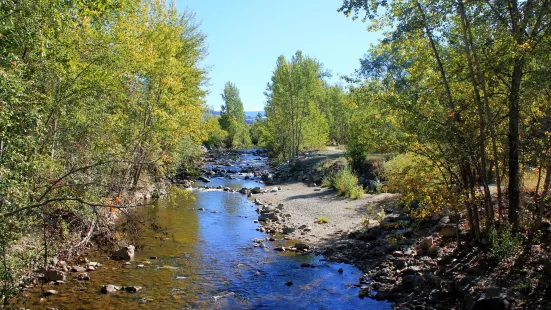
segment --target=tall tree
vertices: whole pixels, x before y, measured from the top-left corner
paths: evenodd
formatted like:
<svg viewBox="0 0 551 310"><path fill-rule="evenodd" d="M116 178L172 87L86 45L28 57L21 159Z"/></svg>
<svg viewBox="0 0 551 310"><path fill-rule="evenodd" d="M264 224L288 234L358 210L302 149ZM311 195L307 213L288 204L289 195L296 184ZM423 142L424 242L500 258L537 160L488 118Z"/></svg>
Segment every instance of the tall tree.
<svg viewBox="0 0 551 310"><path fill-rule="evenodd" d="M235 85L230 82L226 82L223 93L221 94L224 104L221 108L220 125L222 129L228 132L226 143L227 147L245 147L251 144L247 125L245 121L245 117L243 104L240 98L239 91Z"/></svg>
<svg viewBox="0 0 551 310"><path fill-rule="evenodd" d="M323 72L321 64L316 60L304 55L299 50L288 62L283 55L278 58L275 71L265 93L267 100L265 108L267 119L266 125L267 133L267 143L273 154L281 159L287 159L295 157L303 150L323 147L327 141L329 128L327 121L320 111L320 95L324 86L323 77L327 74Z"/></svg>

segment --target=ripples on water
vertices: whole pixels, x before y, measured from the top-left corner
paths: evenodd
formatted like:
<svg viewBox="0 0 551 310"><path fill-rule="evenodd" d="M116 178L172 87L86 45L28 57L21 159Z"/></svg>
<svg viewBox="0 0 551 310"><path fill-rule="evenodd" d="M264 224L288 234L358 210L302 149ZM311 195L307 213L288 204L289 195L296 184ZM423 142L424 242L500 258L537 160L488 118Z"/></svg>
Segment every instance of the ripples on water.
<svg viewBox="0 0 551 310"><path fill-rule="evenodd" d="M254 248L252 239L268 236L257 231L258 225L253 222L257 216L254 205L242 194L219 191L193 190L193 200L187 199L188 195L176 194L170 199L162 199L153 206L142 208L139 213L167 230L167 238L148 230L139 236L141 248L136 252L136 261L129 266L101 257L95 258L103 264L98 270L90 273L91 282L77 282L73 273L64 285L53 287L61 294L49 297L45 301L39 302L40 291L34 290L24 304L33 309L51 307L62 309L245 309L390 309L389 303L357 298L358 288L354 287L362 273L354 266L325 262L322 256L273 252L271 242L265 242L268 248ZM263 186L253 180L244 180L244 176L237 176L236 179L216 178L209 185L235 188ZM118 292L111 295L99 294L99 288L106 283L124 286L137 285L145 288L137 293ZM264 159L245 153L235 165L264 165ZM312 268L300 267L303 262L316 266ZM137 267L140 261L147 261L142 268ZM288 281L293 281L293 286L284 285ZM342 274L338 272L339 267L345 270ZM235 171L238 167L229 167Z"/></svg>

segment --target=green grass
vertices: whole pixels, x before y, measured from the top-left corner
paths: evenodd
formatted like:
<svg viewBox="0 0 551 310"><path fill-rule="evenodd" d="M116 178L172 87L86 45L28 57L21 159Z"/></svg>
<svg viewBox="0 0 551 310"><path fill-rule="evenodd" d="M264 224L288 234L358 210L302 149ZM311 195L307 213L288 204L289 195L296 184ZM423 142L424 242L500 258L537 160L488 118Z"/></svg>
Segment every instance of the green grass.
<svg viewBox="0 0 551 310"><path fill-rule="evenodd" d="M318 218L317 218L316 222L320 224L328 223L329 221L327 217L323 216Z"/></svg>
<svg viewBox="0 0 551 310"><path fill-rule="evenodd" d="M348 167L344 169L337 172L324 180L322 186L330 187L336 189L338 193L338 195L353 199L357 199L361 197L365 193L362 187L357 185L359 180L357 178Z"/></svg>

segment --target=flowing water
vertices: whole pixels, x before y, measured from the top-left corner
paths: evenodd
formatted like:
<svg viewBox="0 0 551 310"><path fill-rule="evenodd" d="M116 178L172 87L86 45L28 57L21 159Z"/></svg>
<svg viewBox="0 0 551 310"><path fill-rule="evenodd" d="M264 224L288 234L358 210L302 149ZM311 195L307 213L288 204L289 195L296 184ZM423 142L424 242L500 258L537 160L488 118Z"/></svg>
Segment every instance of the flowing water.
<svg viewBox="0 0 551 310"><path fill-rule="evenodd" d="M174 191L169 198L162 199L154 205L140 209L138 213L166 230L166 235L143 229L138 236L140 246L137 251L135 261L129 265L103 257L95 257L103 265L97 270L89 273L91 281L76 281L76 274L71 274L65 284L44 288L58 290L60 294L40 299L41 293L39 289L31 291L24 302L24 306L31 309L44 309L51 306L60 309L291 309L390 309L390 304L366 298L358 299L358 288L354 286L362 274L360 270L350 265L327 262L319 255L274 252L273 248L287 241L264 242L268 248L254 247L253 239L268 237L258 231L256 207L245 196L238 193L202 189L193 191L191 196L180 191ZM254 180L245 180L243 175L233 174L233 179L214 177L209 185L235 188L263 186ZM242 153L227 170L239 171L239 167L265 165L265 158L256 156L251 153ZM100 287L106 284L122 286L142 286L142 290L132 293L122 291L107 295L100 293ZM304 262L315 267L300 267Z"/></svg>

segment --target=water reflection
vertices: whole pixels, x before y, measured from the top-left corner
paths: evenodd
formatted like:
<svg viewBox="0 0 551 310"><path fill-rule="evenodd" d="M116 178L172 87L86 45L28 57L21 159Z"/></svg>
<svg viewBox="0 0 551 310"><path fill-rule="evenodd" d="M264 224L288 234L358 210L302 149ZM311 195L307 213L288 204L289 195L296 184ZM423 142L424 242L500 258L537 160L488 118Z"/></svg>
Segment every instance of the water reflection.
<svg viewBox="0 0 551 310"><path fill-rule="evenodd" d="M102 267L90 274L92 281L83 283L70 278L64 286L54 287L60 291L59 295L49 297L43 302L39 301L40 291L35 289L24 303L26 307L35 308L55 307L61 309L180 309L184 308L227 309L391 309L387 303L357 297L358 289L351 285L357 282L362 273L353 266L325 262L321 256L274 252L266 241L268 248L254 248L252 239L267 237L256 230L259 226L252 221L257 217L254 205L242 194L219 191L194 190L192 199L183 191L175 191L169 199L163 199L153 206L138 210L136 214L165 229L166 235L149 230L133 230L140 245L135 262L129 266L100 257L93 258L103 263ZM119 292L111 295L99 294L100 286L109 283L122 286L131 285L144 286L143 290L136 293ZM259 186L255 181L218 179L219 185L237 188ZM305 262L315 267L300 267ZM290 281L294 282L290 287L284 284ZM345 270L342 274L338 272L339 267ZM143 267L137 267L142 261Z"/></svg>

